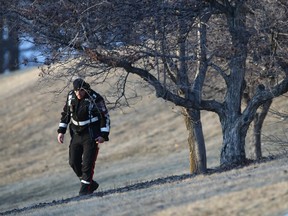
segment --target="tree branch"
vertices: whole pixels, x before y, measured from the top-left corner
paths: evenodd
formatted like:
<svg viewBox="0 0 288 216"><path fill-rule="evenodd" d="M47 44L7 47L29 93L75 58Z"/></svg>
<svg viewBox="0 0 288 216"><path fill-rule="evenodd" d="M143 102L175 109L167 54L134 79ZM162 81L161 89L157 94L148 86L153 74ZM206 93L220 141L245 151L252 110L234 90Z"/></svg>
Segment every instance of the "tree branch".
<svg viewBox="0 0 288 216"><path fill-rule="evenodd" d="M265 89L265 87L261 85L260 84L258 88L255 95L252 97L242 115L243 124L249 124L253 119L256 112L259 107L267 101L271 100L287 92L288 92L288 76L286 76L286 78L281 82L277 85L271 89Z"/></svg>
<svg viewBox="0 0 288 216"><path fill-rule="evenodd" d="M156 92L156 96L164 99L165 100L172 102L176 105L184 107L189 108L199 109L199 107L196 107L194 100L194 95L192 95L191 100L186 99L181 97L176 94L173 93L163 86L158 80L158 79L146 70L132 66L132 64L126 60L121 59L113 57L108 57L87 48L85 50L89 55L92 59L93 61L97 61L112 67L117 67L125 69L127 72L132 73L137 75L154 87L154 88Z"/></svg>

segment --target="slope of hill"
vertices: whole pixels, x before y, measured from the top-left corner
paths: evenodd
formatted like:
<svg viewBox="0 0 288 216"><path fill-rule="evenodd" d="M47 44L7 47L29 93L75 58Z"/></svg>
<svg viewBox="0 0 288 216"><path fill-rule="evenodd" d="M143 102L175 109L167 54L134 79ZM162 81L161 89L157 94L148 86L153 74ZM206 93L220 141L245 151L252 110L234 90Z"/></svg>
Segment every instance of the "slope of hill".
<svg viewBox="0 0 288 216"><path fill-rule="evenodd" d="M39 70L35 69L0 77L1 90L0 95L0 113L1 117L0 132L0 212L6 212L12 209L17 209L10 214L41 215L198 215L283 215L288 213L288 160L286 156L260 163L255 163L243 168L222 172L217 171L220 149L222 141L218 119L215 114L203 112L203 125L207 148L208 167L215 171L207 175L190 176L187 143L187 132L180 112L178 108L151 95L143 96L142 100L133 107L120 110L111 110L112 127L111 140L100 147L100 151L95 170L95 178L100 184L99 192L87 197L77 197L79 187L79 183L68 164L68 151L69 139L67 135L63 145L58 144L56 140L58 123L66 92L57 97L48 91L52 89L45 84L37 82ZM271 134L287 129L287 123L274 124L271 116L264 129ZM286 99L275 103L276 109L287 107ZM59 81L54 83L53 88L57 88L64 84ZM99 86L94 86L95 90L105 94ZM265 155L271 154L266 150Z"/></svg>

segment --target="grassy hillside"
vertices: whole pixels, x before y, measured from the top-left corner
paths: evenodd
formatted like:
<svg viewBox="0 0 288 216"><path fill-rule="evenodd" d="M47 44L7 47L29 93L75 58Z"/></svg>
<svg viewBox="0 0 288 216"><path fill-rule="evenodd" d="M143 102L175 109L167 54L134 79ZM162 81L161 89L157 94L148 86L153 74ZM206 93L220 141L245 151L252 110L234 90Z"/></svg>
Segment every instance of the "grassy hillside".
<svg viewBox="0 0 288 216"><path fill-rule="evenodd" d="M0 213L16 208L32 207L18 213L28 215L79 215L83 213L87 215L229 215L283 215L288 212L288 160L286 156L262 163L256 163L240 169L223 172L213 172L208 175L189 176L189 164L187 142L187 132L179 109L171 104L160 99L156 99L153 95L143 95L142 100L130 108L111 111L112 127L110 141L101 145L94 176L100 185L98 193L87 198L76 197L79 189L79 183L68 164L68 152L69 138L68 134L63 145L58 144L56 138L59 119L67 91L58 96L48 92L60 88L64 85L60 80L51 86L38 81L38 69L18 73L0 76L1 93L0 91L1 116L0 133ZM214 114L203 112L202 117L207 150L208 166L214 170L219 166L219 157L222 140L218 117ZM264 132L267 136L276 135L282 136L287 129L287 123L278 121L274 116L270 115L265 124ZM269 143L264 143L264 152L266 156L273 154L283 153L282 149L278 150ZM278 110L287 111L287 101L283 98L273 102L273 107ZM106 94L101 86L92 86L96 91ZM37 203L48 203L40 207L34 208ZM249 155L249 145L247 145L247 155ZM149 181L157 179L154 183Z"/></svg>

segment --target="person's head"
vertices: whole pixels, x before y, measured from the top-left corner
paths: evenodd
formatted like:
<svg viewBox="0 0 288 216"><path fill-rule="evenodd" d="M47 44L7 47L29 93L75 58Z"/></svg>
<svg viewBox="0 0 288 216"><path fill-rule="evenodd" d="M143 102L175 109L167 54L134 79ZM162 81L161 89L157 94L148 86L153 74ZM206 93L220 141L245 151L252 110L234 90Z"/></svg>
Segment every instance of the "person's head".
<svg viewBox="0 0 288 216"><path fill-rule="evenodd" d="M79 100L83 98L84 98L85 95L87 90L90 88L90 85L83 80L84 79L78 78L73 81L73 88L76 95Z"/></svg>

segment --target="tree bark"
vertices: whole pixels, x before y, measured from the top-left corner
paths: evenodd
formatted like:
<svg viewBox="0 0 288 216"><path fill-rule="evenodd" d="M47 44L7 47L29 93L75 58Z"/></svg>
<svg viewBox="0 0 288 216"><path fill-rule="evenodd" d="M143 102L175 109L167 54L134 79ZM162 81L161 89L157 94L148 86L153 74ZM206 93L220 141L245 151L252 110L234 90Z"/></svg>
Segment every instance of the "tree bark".
<svg viewBox="0 0 288 216"><path fill-rule="evenodd" d="M9 57L8 68L10 72L15 71L19 69L19 54L20 56L19 46L18 33L17 29L13 28L11 23L9 23L8 30L9 28L8 40L8 44L7 42L8 47Z"/></svg>
<svg viewBox="0 0 288 216"><path fill-rule="evenodd" d="M185 109L185 119L187 130L189 131L188 142L189 149L190 165L190 172L191 174L196 173L206 173L207 171L207 167L206 150L203 132L200 114L200 110L189 109Z"/></svg>
<svg viewBox="0 0 288 216"><path fill-rule="evenodd" d="M253 151L256 159L261 159L262 157L261 139L262 127L265 119L268 113L270 107L272 103L272 100L268 100L267 102L263 104L259 113L256 113L255 117L253 121L253 139L252 141Z"/></svg>
<svg viewBox="0 0 288 216"><path fill-rule="evenodd" d="M4 26L3 21L4 20L0 19L0 75L2 72L3 74L5 70L4 67L5 57L4 59L5 53L5 49L4 44L5 46L3 35L4 34L3 29Z"/></svg>
<svg viewBox="0 0 288 216"><path fill-rule="evenodd" d="M242 164L246 161L245 144L245 138L247 131L240 123L240 118L236 119L227 117L229 118L221 119L222 130L223 134L223 144L222 148L221 153L220 165L224 167L232 167L237 165Z"/></svg>
<svg viewBox="0 0 288 216"><path fill-rule="evenodd" d="M197 160L196 155L196 151L195 147L196 145L195 136L193 128L192 123L187 113L187 111L185 115L184 113L185 124L186 122L186 127L188 131L188 137L187 142L188 140L189 156L190 170L190 174L197 173L198 171L197 163L196 162Z"/></svg>
<svg viewBox="0 0 288 216"><path fill-rule="evenodd" d="M201 120L200 110L186 108L186 113L187 121L186 125L189 132L188 144L190 151L190 169L191 173L206 173L207 169L206 149ZM194 102L198 105L201 103L202 95L202 89L203 85L206 75L208 65L206 57L207 53L207 30L206 24L210 18L210 14L208 13L199 18L197 26L198 26L197 37L199 42L197 52L197 67L193 87L193 92L197 92ZM191 94L185 96L191 100L192 100Z"/></svg>
<svg viewBox="0 0 288 216"><path fill-rule="evenodd" d="M224 115L220 117L223 134L223 142L220 162L221 166L228 167L244 163L246 158L245 148L245 138L248 128L247 122L244 124L241 117L241 102L245 84L245 77L247 53L247 47L249 36L246 30L245 22L246 16L244 12L244 3L240 1L231 13L227 13L227 20L231 37L233 49L233 54L229 63L230 73L226 78L227 88L224 105Z"/></svg>

